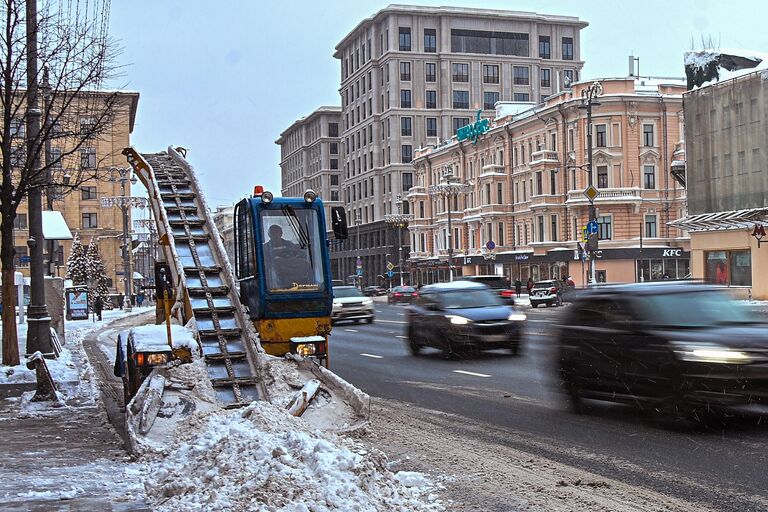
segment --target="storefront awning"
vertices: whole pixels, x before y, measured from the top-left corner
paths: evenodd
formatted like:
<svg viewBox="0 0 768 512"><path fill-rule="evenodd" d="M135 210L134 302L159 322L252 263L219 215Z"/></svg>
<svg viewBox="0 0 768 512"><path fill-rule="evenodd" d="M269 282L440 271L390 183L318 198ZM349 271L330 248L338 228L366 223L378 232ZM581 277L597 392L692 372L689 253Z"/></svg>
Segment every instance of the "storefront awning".
<svg viewBox="0 0 768 512"><path fill-rule="evenodd" d="M757 208L751 209L700 214L688 216L669 223L671 226L692 232L718 230L741 229L752 229L755 223L768 223L768 208Z"/></svg>

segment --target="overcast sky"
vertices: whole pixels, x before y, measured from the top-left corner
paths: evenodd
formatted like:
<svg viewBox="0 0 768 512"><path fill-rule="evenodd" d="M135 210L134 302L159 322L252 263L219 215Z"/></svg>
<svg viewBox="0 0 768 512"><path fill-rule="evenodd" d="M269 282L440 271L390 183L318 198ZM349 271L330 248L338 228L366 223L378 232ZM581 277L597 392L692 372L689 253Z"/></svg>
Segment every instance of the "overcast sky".
<svg viewBox="0 0 768 512"><path fill-rule="evenodd" d="M111 32L124 48L120 61L125 67L122 85L141 94L132 142L141 152L156 152L177 144L190 149L187 156L198 172L210 206L232 204L259 184L280 193L279 148L273 141L295 120L312 112L318 106L339 104L339 62L331 56L337 43L364 18L372 15L389 3L362 0L348 1L285 0L281 1L120 0L111 2ZM699 48L702 37L713 38L723 48L742 48L768 52L768 37L764 17L768 9L760 2L730 2L706 0L625 2L544 0L519 0L515 2L494 0L449 2L422 0L417 5L445 5L503 9L575 16L590 23L582 32L581 56L586 62L582 78L626 76L628 54L639 57L641 75L683 77L682 54L694 44Z"/></svg>

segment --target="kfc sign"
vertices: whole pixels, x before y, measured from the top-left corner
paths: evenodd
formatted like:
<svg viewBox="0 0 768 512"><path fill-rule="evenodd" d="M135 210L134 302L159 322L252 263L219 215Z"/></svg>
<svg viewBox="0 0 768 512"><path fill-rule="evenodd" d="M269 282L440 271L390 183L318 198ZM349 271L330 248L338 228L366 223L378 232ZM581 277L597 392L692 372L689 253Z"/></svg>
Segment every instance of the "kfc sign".
<svg viewBox="0 0 768 512"><path fill-rule="evenodd" d="M682 249L664 249L662 253L662 257L680 257L682 254Z"/></svg>

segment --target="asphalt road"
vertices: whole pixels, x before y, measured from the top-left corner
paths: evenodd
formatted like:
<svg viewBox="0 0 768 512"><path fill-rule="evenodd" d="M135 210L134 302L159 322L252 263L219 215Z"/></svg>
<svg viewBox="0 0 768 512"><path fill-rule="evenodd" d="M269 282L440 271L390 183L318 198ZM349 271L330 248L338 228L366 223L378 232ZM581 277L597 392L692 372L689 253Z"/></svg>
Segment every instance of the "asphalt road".
<svg viewBox="0 0 768 512"><path fill-rule="evenodd" d="M338 323L334 328L330 346L330 363L334 371L372 396L394 399L462 416L497 428L489 429L487 441L512 447L609 477L724 511L749 511L768 510L768 421L754 418L736 418L710 424L697 431L674 431L625 407L595 403L585 415L570 413L555 377L550 329L565 308L524 308L528 318L522 356L514 357L504 350L464 356L460 359L445 360L440 352L426 348L420 356L411 356L405 345L405 306L376 303L377 317L373 324Z"/></svg>

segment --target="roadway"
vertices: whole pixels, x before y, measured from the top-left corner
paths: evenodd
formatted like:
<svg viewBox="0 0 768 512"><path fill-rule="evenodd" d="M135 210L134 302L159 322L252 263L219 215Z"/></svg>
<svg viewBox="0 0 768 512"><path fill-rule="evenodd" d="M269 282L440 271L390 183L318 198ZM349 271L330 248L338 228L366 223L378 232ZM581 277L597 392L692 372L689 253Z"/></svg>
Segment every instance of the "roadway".
<svg viewBox="0 0 768 512"><path fill-rule="evenodd" d="M487 443L497 443L671 496L700 503L721 511L768 510L768 424L755 418L734 418L693 431L674 431L627 408L595 403L585 415L570 413L555 376L551 327L566 308L523 308L528 315L527 327L521 356L515 357L503 350L463 356L459 359L445 360L440 352L426 348L420 356L412 356L405 346L405 306L376 303L377 318L373 324L338 323L331 337L331 367L338 374L372 396L396 400L461 416L481 425L489 425Z"/></svg>

